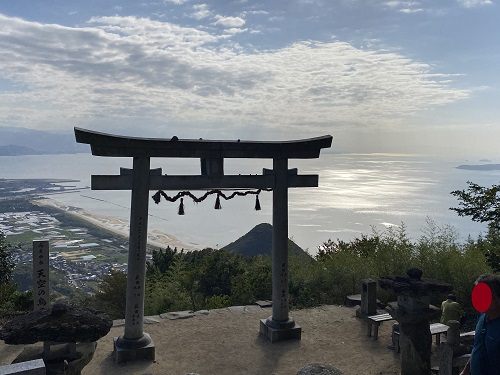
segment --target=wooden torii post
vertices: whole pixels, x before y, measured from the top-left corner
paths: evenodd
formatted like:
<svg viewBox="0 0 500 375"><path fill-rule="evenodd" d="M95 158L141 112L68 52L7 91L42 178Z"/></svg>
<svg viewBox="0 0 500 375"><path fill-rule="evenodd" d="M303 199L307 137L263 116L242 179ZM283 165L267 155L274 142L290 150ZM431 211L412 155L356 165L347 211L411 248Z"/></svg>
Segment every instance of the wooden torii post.
<svg viewBox="0 0 500 375"><path fill-rule="evenodd" d="M320 149L331 147L332 136L328 135L315 138L293 141L242 141L194 140L143 138L119 136L75 128L76 142L90 144L92 155L110 157L133 157L133 170L121 168L120 175L91 175L91 190L132 190L130 225L125 325L124 335L115 339L115 358L118 363L136 359L154 359L154 345L149 335L143 331L144 298L149 194L150 190L181 190L236 189L244 188L273 190L272 317L260 321L260 332L268 337L272 342L289 339L301 339L301 329L289 315L288 280L288 187L318 187L318 175L298 175L297 169L288 169L288 159L319 158ZM152 157L166 158L170 157L197 158L201 159L201 174L197 176L182 176L162 175L161 169L150 170L150 161ZM262 175L224 175L224 158L253 158L273 160L273 170L264 169Z"/></svg>

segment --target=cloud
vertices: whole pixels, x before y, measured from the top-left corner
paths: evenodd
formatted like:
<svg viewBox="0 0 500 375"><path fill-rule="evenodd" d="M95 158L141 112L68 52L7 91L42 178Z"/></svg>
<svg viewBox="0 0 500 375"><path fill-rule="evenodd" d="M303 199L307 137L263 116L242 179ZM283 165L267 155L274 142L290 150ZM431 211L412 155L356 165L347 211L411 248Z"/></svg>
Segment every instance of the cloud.
<svg viewBox="0 0 500 375"><path fill-rule="evenodd" d="M248 15L268 15L269 13L268 11L262 10L256 10L252 11L244 11L241 13L242 17L246 17Z"/></svg>
<svg viewBox="0 0 500 375"><path fill-rule="evenodd" d="M420 4L419 2L409 1L402 1L392 0L394 1L389 1L384 4L390 7L408 7L419 6Z"/></svg>
<svg viewBox="0 0 500 375"><path fill-rule="evenodd" d="M243 29L235 27L227 29L223 30L228 34L233 35L240 33L247 32L250 30L248 29Z"/></svg>
<svg viewBox="0 0 500 375"><path fill-rule="evenodd" d="M483 6L493 5L493 2L490 0L458 0L458 3L462 6L466 8L471 8Z"/></svg>
<svg viewBox="0 0 500 375"><path fill-rule="evenodd" d="M193 6L193 8L194 12L190 15L192 18L199 20L210 17L212 15L212 11L210 11L208 5L206 4L197 4Z"/></svg>
<svg viewBox="0 0 500 375"><path fill-rule="evenodd" d="M422 8L403 8L399 10L399 12L404 13L417 13L422 12L425 10Z"/></svg>
<svg viewBox="0 0 500 375"><path fill-rule="evenodd" d="M275 22L281 22L285 21L285 17L283 16L272 16L268 18L268 21L272 23Z"/></svg>
<svg viewBox="0 0 500 375"><path fill-rule="evenodd" d="M240 17L230 17L218 16L217 15L215 24L221 26L228 28L239 28L245 25L245 20Z"/></svg>
<svg viewBox="0 0 500 375"><path fill-rule="evenodd" d="M434 73L431 66L396 53L357 48L341 40L325 43L313 41L295 43L285 48L252 52L245 51L226 35L220 35L145 18L125 17L95 17L83 28L36 23L0 15L0 77L19 85L23 90L0 92L0 123L31 127L60 127L115 123L138 125L137 121L153 124L187 124L191 127L217 124L231 130L231 126L261 126L267 128L294 129L294 134L308 134L312 131L330 132L332 124L340 124L364 126L368 124L383 126L396 123L419 112L467 98L471 91L453 88L454 75Z"/></svg>
<svg viewBox="0 0 500 375"><path fill-rule="evenodd" d="M165 5L166 4L169 4L182 5L189 2L189 0L164 0Z"/></svg>
<svg viewBox="0 0 500 375"><path fill-rule="evenodd" d="M404 1L392 0L384 3L387 7L394 9L401 13L408 13L406 14L423 12L425 10L419 6L421 6L421 2L411 1Z"/></svg>

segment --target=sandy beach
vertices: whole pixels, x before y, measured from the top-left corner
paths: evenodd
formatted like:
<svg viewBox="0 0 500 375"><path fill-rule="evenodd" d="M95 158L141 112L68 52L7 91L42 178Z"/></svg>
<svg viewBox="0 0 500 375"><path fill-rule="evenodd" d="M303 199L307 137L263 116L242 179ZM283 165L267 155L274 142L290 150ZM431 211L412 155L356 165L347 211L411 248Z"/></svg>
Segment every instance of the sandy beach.
<svg viewBox="0 0 500 375"><path fill-rule="evenodd" d="M328 364L337 368L345 375L399 375L399 355L387 347L390 343L391 322L381 324L378 341L367 336L367 322L355 317L354 309L342 306L326 305L308 309L291 311L290 315L302 328L302 339L271 343L259 333L259 320L271 316L271 309L253 305L232 307L193 314L188 318L171 320L176 314L165 314L148 318L143 331L150 333L155 345L156 361L139 361L125 365L116 365L113 358L113 337L122 335L124 328L121 321L116 321L110 332L98 341L97 349L93 359L82 371L82 375L128 374L141 375L182 375L194 372L203 375L232 375L236 374L261 375L293 375L306 364L313 363ZM3 341L0 345L0 365L9 363L22 351L23 346L4 345ZM434 358L438 348L433 343Z"/></svg>
<svg viewBox="0 0 500 375"><path fill-rule="evenodd" d="M45 198L32 201L32 203L41 206L49 206L65 212L76 217L92 224L121 236L128 237L129 235L129 220L110 216L98 215L78 207L70 206L51 198ZM174 236L156 229L150 230L148 232L148 244L162 248L166 248L168 246L186 250L188 251L198 249L198 248L192 245L184 243Z"/></svg>

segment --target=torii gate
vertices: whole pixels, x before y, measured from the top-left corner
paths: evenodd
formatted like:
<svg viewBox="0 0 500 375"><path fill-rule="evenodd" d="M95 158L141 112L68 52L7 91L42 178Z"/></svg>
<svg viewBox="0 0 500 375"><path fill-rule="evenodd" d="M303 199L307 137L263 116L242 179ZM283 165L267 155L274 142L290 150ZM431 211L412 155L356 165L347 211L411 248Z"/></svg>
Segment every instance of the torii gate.
<svg viewBox="0 0 500 375"><path fill-rule="evenodd" d="M301 329L289 315L288 262L288 187L318 187L318 175L297 175L297 169L288 169L288 159L319 158L320 149L331 147L332 136L328 135L304 140L271 142L252 141L182 140L175 137L168 139L126 137L74 128L77 143L89 144L93 155L115 157L133 157L133 170L121 168L120 175L91 175L91 190L132 190L131 205L126 304L124 335L114 339L115 359L117 363L138 359L154 360L155 350L150 335L143 331L144 300L149 192L151 190L178 190L235 189L248 188L273 190L272 315L260 321L260 333L266 335L271 342L301 338ZM201 158L201 176L180 176L162 175L161 168L150 170L150 157L172 157ZM223 158L248 158L273 159L273 170L264 169L262 175L224 175Z"/></svg>

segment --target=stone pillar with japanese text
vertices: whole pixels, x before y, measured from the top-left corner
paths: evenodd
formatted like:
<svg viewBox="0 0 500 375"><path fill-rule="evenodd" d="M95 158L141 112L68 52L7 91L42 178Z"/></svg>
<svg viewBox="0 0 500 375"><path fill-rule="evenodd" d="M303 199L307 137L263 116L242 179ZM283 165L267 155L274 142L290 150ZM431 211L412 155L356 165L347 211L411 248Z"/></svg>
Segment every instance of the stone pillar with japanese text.
<svg viewBox="0 0 500 375"><path fill-rule="evenodd" d="M147 230L148 222L149 185L150 169L150 157L134 157L133 161L132 180L133 181L131 203L130 228L128 260L125 323L125 335L115 338L115 359L117 363L121 363L137 359L155 360L155 346L149 334L143 331L144 309L144 300L146 265Z"/></svg>
<svg viewBox="0 0 500 375"><path fill-rule="evenodd" d="M49 284L49 240L33 240L33 289L34 311L50 309Z"/></svg>
<svg viewBox="0 0 500 375"><path fill-rule="evenodd" d="M273 172L275 181L273 191L273 237L272 260L272 315L267 319L261 319L260 324L260 333L268 337L271 342L293 339L301 339L301 328L289 315L289 294L288 261L288 177L289 173L288 166L288 160L285 158L275 158L273 161Z"/></svg>

